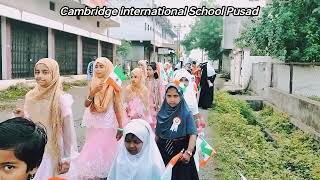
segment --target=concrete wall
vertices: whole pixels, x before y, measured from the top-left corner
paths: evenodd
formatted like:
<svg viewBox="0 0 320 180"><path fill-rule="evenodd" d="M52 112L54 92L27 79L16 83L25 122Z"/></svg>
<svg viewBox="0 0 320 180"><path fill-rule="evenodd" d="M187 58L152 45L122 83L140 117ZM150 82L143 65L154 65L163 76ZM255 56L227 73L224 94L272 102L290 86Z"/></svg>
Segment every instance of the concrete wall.
<svg viewBox="0 0 320 180"><path fill-rule="evenodd" d="M274 87L280 90L287 92L289 92L290 73L290 69L289 66L282 64L276 64L278 65L274 65L273 70L273 87Z"/></svg>
<svg viewBox="0 0 320 180"><path fill-rule="evenodd" d="M253 69L252 71L253 64L264 62L277 62L269 56L250 56L250 51L249 49L245 49L242 51L234 51L234 53L232 53L232 58L230 66L230 73L231 79L233 84L240 87L245 88L249 85L250 79L251 78L253 74L252 75Z"/></svg>
<svg viewBox="0 0 320 180"><path fill-rule="evenodd" d="M283 91L273 88L267 88L267 92L265 98L270 102L276 106L281 110L287 113L293 117L293 123L299 127L303 130L316 136L319 137L320 133L320 102L314 101L304 97L296 95L289 94Z"/></svg>
<svg viewBox="0 0 320 180"><path fill-rule="evenodd" d="M239 35L244 24L248 21L248 17L242 16L224 16L223 19L223 29L222 48L225 49L233 49L235 46L235 40Z"/></svg>
<svg viewBox="0 0 320 180"><path fill-rule="evenodd" d="M320 66L294 66L293 71L293 93L296 94L307 96L319 96L320 98Z"/></svg>
<svg viewBox="0 0 320 180"><path fill-rule="evenodd" d="M320 66L308 66L294 65L293 68L293 85L292 90L293 94L296 94L306 96L320 96ZM275 64L274 66L273 77L273 87L282 90L286 92L289 92L290 73L290 67L289 65L281 64Z"/></svg>
<svg viewBox="0 0 320 180"><path fill-rule="evenodd" d="M260 63L256 63L252 65L252 75L251 90L258 94L281 110L290 115L292 123L294 124L304 131L309 133L320 139L320 102L312 100L306 97L311 95L320 96L320 87L319 83L320 70L320 66L303 66L295 65L293 68L293 94L289 94L289 75L290 69L289 65L278 63L273 63L273 73L272 82L273 88L270 88L271 80L272 62L264 62Z"/></svg>
<svg viewBox="0 0 320 180"><path fill-rule="evenodd" d="M240 78L241 68L242 58L241 53L236 53L238 54L233 55L233 57L230 63L230 76L231 82L232 82L236 85L240 85Z"/></svg>
<svg viewBox="0 0 320 180"><path fill-rule="evenodd" d="M293 70L293 82L292 93L294 94L306 96L308 97L313 96L320 96L320 66L304 66L294 65ZM258 64L253 64L252 69L253 80L252 82L252 90L257 92L261 90L266 87L269 87L271 83L271 63L256 63ZM272 87L276 88L285 92L289 93L290 73L290 69L289 65L278 63L274 63L273 68Z"/></svg>
<svg viewBox="0 0 320 180"><path fill-rule="evenodd" d="M222 71L228 73L230 73L231 65L231 61L229 56L225 54L223 54L222 57Z"/></svg>
<svg viewBox="0 0 320 180"><path fill-rule="evenodd" d="M273 61L271 57L267 56L252 56L246 57L246 53L244 56L244 59L242 61L242 65L240 75L240 86L245 87L247 87L248 84L252 75L252 68L253 64L264 62L271 62Z"/></svg>
<svg viewBox="0 0 320 180"><path fill-rule="evenodd" d="M254 92L262 96L265 96L266 90L269 86L270 88L271 80L271 62L262 62L258 63L252 64L252 80L250 85L250 89Z"/></svg>

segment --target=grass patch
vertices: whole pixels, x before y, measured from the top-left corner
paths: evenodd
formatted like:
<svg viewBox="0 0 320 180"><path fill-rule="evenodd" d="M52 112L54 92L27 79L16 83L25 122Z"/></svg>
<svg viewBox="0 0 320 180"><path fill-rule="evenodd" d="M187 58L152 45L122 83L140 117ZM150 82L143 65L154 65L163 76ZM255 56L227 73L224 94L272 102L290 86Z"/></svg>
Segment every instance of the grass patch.
<svg viewBox="0 0 320 180"><path fill-rule="evenodd" d="M209 112L209 122L214 128L214 145L218 152L215 160L218 167L218 175L220 179L239 179L238 171L242 173L249 179L306 179L311 180L316 179L320 179L320 144L308 135L293 126L290 122L288 116L282 113L273 112L272 108L266 108L260 112L256 113L252 110L246 102L240 100L234 99L226 93L218 92L216 95L216 105L215 109ZM276 142L271 142L266 136L265 131L269 132Z"/></svg>
<svg viewBox="0 0 320 180"><path fill-rule="evenodd" d="M15 100L17 100L25 97L26 93L32 89L33 88L21 83L19 83L19 84L11 86L7 89L3 91L0 91L0 101ZM70 89L74 86L87 86L88 84L86 80L76 80L78 81L70 82L65 82L63 83L63 87L64 91L68 91Z"/></svg>
<svg viewBox="0 0 320 180"><path fill-rule="evenodd" d="M16 84L18 85L11 86L6 90L4 91L0 91L0 100L4 101L7 100L17 100L23 98L26 94L26 93L32 89L32 88L27 86L23 84Z"/></svg>
<svg viewBox="0 0 320 180"><path fill-rule="evenodd" d="M310 96L312 97L308 97L313 100L318 101L320 102L320 97L318 96Z"/></svg>

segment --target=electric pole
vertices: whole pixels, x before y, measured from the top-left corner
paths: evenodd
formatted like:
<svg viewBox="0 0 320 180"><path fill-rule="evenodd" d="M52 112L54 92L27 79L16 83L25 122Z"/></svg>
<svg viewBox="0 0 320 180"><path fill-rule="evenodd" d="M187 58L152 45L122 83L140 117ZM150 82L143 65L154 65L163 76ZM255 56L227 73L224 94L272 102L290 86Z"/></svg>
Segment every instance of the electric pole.
<svg viewBox="0 0 320 180"><path fill-rule="evenodd" d="M181 24L177 24L179 25L175 25L174 28L177 34L177 49L176 50L178 60L180 57L180 40L181 26L182 28Z"/></svg>

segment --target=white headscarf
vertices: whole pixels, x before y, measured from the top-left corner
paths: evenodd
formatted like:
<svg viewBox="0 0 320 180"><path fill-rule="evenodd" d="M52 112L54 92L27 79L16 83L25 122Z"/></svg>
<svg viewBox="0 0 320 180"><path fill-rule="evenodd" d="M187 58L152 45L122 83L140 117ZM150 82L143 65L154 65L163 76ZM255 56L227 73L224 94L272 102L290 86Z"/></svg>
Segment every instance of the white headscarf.
<svg viewBox="0 0 320 180"><path fill-rule="evenodd" d="M168 83L168 77L166 71L165 73L164 65L161 63L159 63L160 72L160 76L162 81L162 85L166 86Z"/></svg>
<svg viewBox="0 0 320 180"><path fill-rule="evenodd" d="M212 64L208 62L207 65L207 76L210 77L215 75L216 73L212 65L210 65Z"/></svg>
<svg viewBox="0 0 320 180"><path fill-rule="evenodd" d="M164 171L165 166L158 148L155 141L155 136L149 124L145 120L139 119L134 119L129 122L124 129L124 133L123 138L119 141L121 142L118 149L118 153L113 163L108 176L107 180L158 180L161 176ZM140 152L136 155L131 155L127 150L124 143L125 136L130 133L135 135L143 142L143 146Z"/></svg>
<svg viewBox="0 0 320 180"><path fill-rule="evenodd" d="M183 68L184 67L184 63L182 59L180 59L180 61L176 64L175 68L178 69L178 70Z"/></svg>
<svg viewBox="0 0 320 180"><path fill-rule="evenodd" d="M175 80L179 80L184 77L188 79L189 83L190 84L186 87L186 91L183 93L184 97L185 100L189 108L193 115L195 115L199 113L197 97L196 98L196 93L193 86L192 85L192 75L185 69L181 69L176 71L175 70L174 78Z"/></svg>

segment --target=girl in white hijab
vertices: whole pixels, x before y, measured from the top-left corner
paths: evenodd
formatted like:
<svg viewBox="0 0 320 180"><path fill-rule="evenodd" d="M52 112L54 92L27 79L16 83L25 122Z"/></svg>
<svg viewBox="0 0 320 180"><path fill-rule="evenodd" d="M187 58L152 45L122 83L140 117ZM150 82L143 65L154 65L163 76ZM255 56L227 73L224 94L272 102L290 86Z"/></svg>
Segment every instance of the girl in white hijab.
<svg viewBox="0 0 320 180"><path fill-rule="evenodd" d="M199 115L198 103L196 93L197 93L194 89L194 88L192 84L192 75L185 69L181 69L176 71L175 72L174 77L175 81L177 81L184 84L186 87L184 92L183 93L184 98L190 110L195 118L196 119L198 119Z"/></svg>
<svg viewBox="0 0 320 180"><path fill-rule="evenodd" d="M124 135L120 142L117 155L113 163L108 176L107 180L158 180L161 176L164 171L165 166L158 148L155 141L155 136L149 124L145 120L139 119L134 119L127 124L124 129Z"/></svg>

